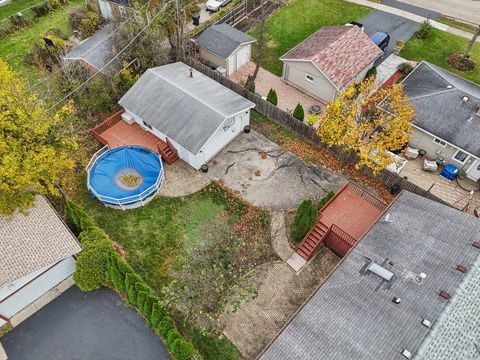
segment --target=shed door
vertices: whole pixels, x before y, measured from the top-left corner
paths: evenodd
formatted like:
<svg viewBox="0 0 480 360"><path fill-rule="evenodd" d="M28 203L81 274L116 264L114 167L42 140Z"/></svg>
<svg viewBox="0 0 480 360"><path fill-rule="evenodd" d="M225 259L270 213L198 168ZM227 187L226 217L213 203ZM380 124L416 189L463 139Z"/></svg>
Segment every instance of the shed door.
<svg viewBox="0 0 480 360"><path fill-rule="evenodd" d="M237 69L239 69L250 61L250 45L247 45L240 49L237 53Z"/></svg>
<svg viewBox="0 0 480 360"><path fill-rule="evenodd" d="M107 19L112 19L113 17L112 11L110 6L109 2L103 0L99 0L99 4L101 13L104 18Z"/></svg>
<svg viewBox="0 0 480 360"><path fill-rule="evenodd" d="M467 176L471 179L475 181L479 180L480 178L480 159L477 159L471 166L467 171Z"/></svg>

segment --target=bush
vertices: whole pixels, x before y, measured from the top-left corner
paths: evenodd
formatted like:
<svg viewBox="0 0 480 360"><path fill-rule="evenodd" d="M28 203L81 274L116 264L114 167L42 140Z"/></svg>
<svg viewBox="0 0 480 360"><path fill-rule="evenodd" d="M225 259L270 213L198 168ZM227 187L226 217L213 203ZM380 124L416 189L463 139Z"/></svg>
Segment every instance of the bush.
<svg viewBox="0 0 480 360"><path fill-rule="evenodd" d="M151 317L152 310L153 306L154 303L158 303L159 299L155 296L150 294L146 297L141 313L148 319L152 318Z"/></svg>
<svg viewBox="0 0 480 360"><path fill-rule="evenodd" d="M76 264L76 270L73 276L75 284L83 291L90 291L108 285L108 259L113 251L113 245L107 240L100 240L96 242L88 242L83 246L83 250L78 254Z"/></svg>
<svg viewBox="0 0 480 360"><path fill-rule="evenodd" d="M276 106L278 102L278 98L275 90L271 88L267 95L266 101L271 103L272 104Z"/></svg>
<svg viewBox="0 0 480 360"><path fill-rule="evenodd" d="M170 330L175 328L173 321L169 316L164 316L162 320L161 320L156 328L156 332L158 336L162 338L164 340L166 340L167 335Z"/></svg>
<svg viewBox="0 0 480 360"><path fill-rule="evenodd" d="M167 335L166 343L165 343L168 349L171 349L176 339L182 339L182 337L180 333L175 329L170 329Z"/></svg>
<svg viewBox="0 0 480 360"><path fill-rule="evenodd" d="M189 343L182 339L176 339L172 346L171 350L172 354L176 360L187 360L194 354L194 350L193 345Z"/></svg>
<svg viewBox="0 0 480 360"><path fill-rule="evenodd" d="M45 2L38 5L36 5L31 8L34 14L35 18L39 18L44 16L48 14L51 10L51 8L48 2Z"/></svg>
<svg viewBox="0 0 480 360"><path fill-rule="evenodd" d="M166 313L162 305L158 302L154 303L153 302L151 314L149 319L150 325L151 327L156 328L161 320L163 319L166 314Z"/></svg>
<svg viewBox="0 0 480 360"><path fill-rule="evenodd" d="M125 276L120 272L116 263L116 257L118 256L112 256L110 259L110 280L114 287L118 292L124 292L126 291L125 282Z"/></svg>
<svg viewBox="0 0 480 360"><path fill-rule="evenodd" d="M146 301L146 299L149 294L148 292L144 291L140 291L139 293L138 291L136 302L138 310L143 314L143 308Z"/></svg>
<svg viewBox="0 0 480 360"><path fill-rule="evenodd" d="M403 76L407 76L413 69L413 67L410 63L406 62L404 63L402 63L397 66L397 69L401 72Z"/></svg>
<svg viewBox="0 0 480 360"><path fill-rule="evenodd" d="M377 73L377 68L374 66L370 68L367 72L365 78L366 79L370 78L372 75L375 80Z"/></svg>
<svg viewBox="0 0 480 360"><path fill-rule="evenodd" d="M335 194L333 191L329 191L320 201L318 205L318 210L320 210Z"/></svg>
<svg viewBox="0 0 480 360"><path fill-rule="evenodd" d="M92 218L84 211L82 207L70 201L66 203L65 213L66 219L68 224L77 235L84 230L90 227L94 227L94 222Z"/></svg>
<svg viewBox="0 0 480 360"><path fill-rule="evenodd" d="M298 103L295 108L293 112L293 117L303 122L304 118L304 110L301 104L299 103Z"/></svg>
<svg viewBox="0 0 480 360"><path fill-rule="evenodd" d="M425 39L429 37L431 35L433 27L431 26L427 20L421 24L421 25L420 29L414 33L414 36L419 39Z"/></svg>
<svg viewBox="0 0 480 360"><path fill-rule="evenodd" d="M469 71L474 69L476 65L474 61L468 56L464 58L462 54L456 53L458 54L453 54L447 58L447 63L452 67L460 71Z"/></svg>
<svg viewBox="0 0 480 360"><path fill-rule="evenodd" d="M318 210L314 204L312 200L308 199L302 202L298 208L296 212L294 223L292 229L292 238L295 243L300 243L301 241L311 228L315 225L318 215Z"/></svg>
<svg viewBox="0 0 480 360"><path fill-rule="evenodd" d="M84 8L75 8L68 14L68 19L70 27L74 30L82 33L82 37L86 38L91 36L99 29L101 21L99 16L94 12Z"/></svg>

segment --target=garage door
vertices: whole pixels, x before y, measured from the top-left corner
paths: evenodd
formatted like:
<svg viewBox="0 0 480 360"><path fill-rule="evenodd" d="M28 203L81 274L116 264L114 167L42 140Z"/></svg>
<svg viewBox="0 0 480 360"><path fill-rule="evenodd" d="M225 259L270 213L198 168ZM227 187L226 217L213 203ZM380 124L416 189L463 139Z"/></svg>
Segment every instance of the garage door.
<svg viewBox="0 0 480 360"><path fill-rule="evenodd" d="M245 46L237 52L237 69L241 68L241 67L249 62L250 58L250 45L246 46Z"/></svg>
<svg viewBox="0 0 480 360"><path fill-rule="evenodd" d="M43 294L73 274L75 270L75 261L72 257L68 257L52 267L48 267L26 276L8 285L0 290L0 315L4 318L10 318L33 302ZM5 322L5 320L0 320L0 326Z"/></svg>

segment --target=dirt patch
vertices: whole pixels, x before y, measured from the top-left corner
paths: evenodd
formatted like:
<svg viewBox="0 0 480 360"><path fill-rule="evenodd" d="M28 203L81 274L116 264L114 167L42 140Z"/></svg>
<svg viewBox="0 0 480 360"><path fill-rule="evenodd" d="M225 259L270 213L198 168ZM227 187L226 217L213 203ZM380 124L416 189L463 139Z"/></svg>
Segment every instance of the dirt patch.
<svg viewBox="0 0 480 360"><path fill-rule="evenodd" d="M253 11L245 18L235 25L235 28L243 32L245 32L253 28L258 21L265 19L273 13L277 9L282 5L269 1L263 5L263 9L258 8Z"/></svg>

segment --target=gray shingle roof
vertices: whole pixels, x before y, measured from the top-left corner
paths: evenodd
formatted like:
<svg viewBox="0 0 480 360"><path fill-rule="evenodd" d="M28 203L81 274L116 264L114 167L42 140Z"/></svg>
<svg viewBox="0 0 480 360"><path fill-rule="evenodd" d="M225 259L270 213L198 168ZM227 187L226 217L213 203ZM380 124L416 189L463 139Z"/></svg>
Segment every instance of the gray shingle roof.
<svg viewBox="0 0 480 360"><path fill-rule="evenodd" d="M81 247L73 235L44 197L37 196L34 206L29 210L27 215L17 212L10 218L0 217L0 288L33 272L58 262L80 251Z"/></svg>
<svg viewBox="0 0 480 360"><path fill-rule="evenodd" d="M119 104L142 120L148 123L192 153L197 154L213 134L227 118L254 107L254 103L251 102L217 82L193 69L193 77L190 77L189 67L185 63L178 62L148 69L127 93L120 99Z"/></svg>
<svg viewBox="0 0 480 360"><path fill-rule="evenodd" d="M227 24L220 24L218 25L213 25L209 27L198 36L195 40L196 43L225 60L242 44L248 43L256 41L256 39L238 30Z"/></svg>
<svg viewBox="0 0 480 360"><path fill-rule="evenodd" d="M426 318L435 324L449 302L438 295L442 289L454 294L460 287L464 274L456 270L458 263L470 266L479 256L480 251L471 245L480 238L480 221L475 217L408 192L403 192L380 219L337 268L259 358L263 360L284 359L294 360L307 359L340 360L405 359L401 354L404 348L415 354L430 330L420 323ZM379 276L364 270L371 259L396 275L391 282L384 282ZM427 276L422 282L415 279L422 272ZM401 304L392 303L393 296L401 298ZM473 331L480 333L478 320ZM384 220L389 213L389 221ZM463 346L461 341L455 346Z"/></svg>
<svg viewBox="0 0 480 360"><path fill-rule="evenodd" d="M415 109L416 117L415 125L438 137L475 155L480 156L480 116L475 114L480 107L480 86L426 62L421 62L409 75L403 82L405 92ZM465 96L470 98L465 104L462 100Z"/></svg>

